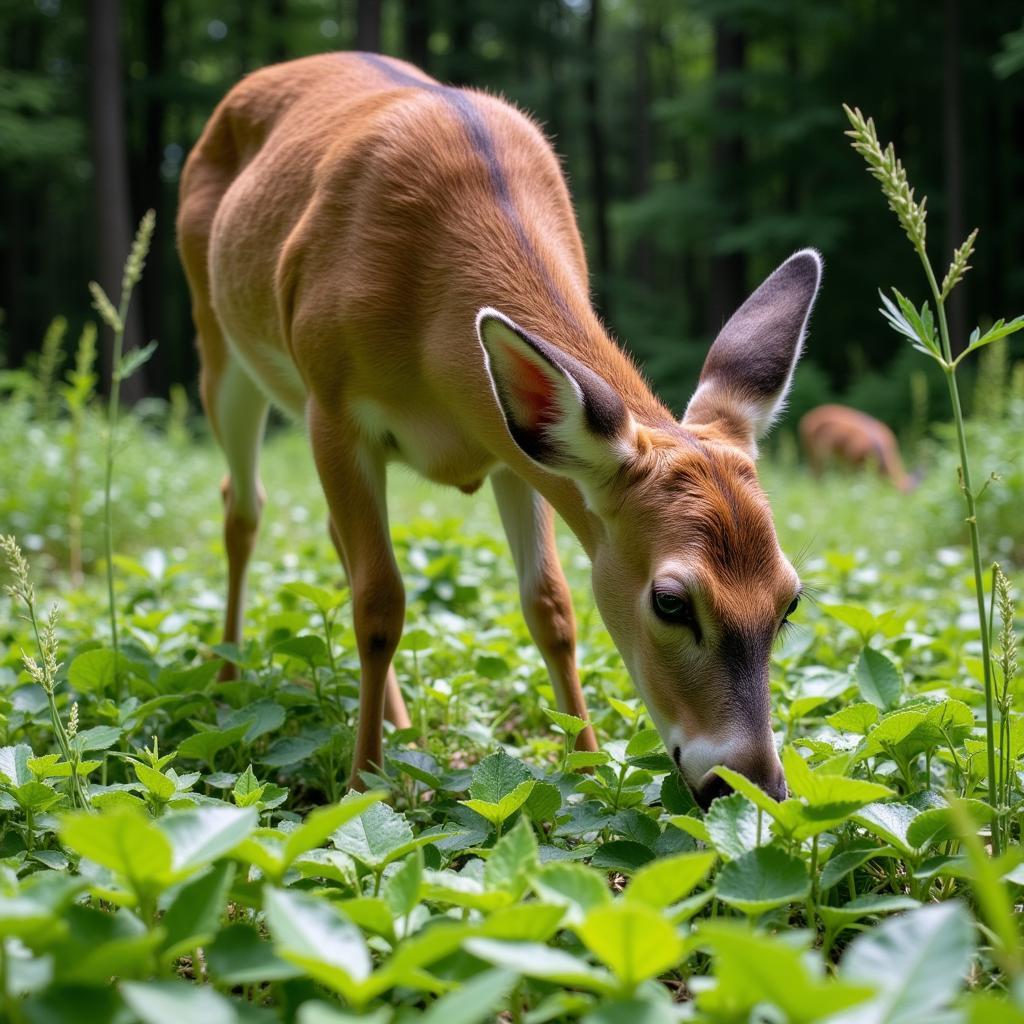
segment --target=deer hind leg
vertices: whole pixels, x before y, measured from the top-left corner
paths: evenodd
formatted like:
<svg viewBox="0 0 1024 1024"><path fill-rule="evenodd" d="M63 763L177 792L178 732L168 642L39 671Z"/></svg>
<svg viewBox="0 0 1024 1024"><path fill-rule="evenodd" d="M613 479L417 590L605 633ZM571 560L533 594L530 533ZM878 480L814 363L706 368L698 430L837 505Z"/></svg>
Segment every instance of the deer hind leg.
<svg viewBox="0 0 1024 1024"><path fill-rule="evenodd" d="M309 434L316 463L327 501L336 539L349 578L355 632L361 667L359 719L350 785L361 787L360 773L382 765L382 725L392 660L404 626L405 594L390 540L386 505L384 456L366 445L352 425L341 415L324 413L311 398L308 413Z"/></svg>
<svg viewBox="0 0 1024 1024"><path fill-rule="evenodd" d="M224 508L224 540L228 566L228 588L223 639L228 643L239 644L241 640L247 570L256 541L265 495L259 478L258 463L269 403L266 397L238 362L229 355L215 376L204 371L202 392L207 414L228 464L228 473L221 486ZM231 679L236 673L235 666L225 665L220 678Z"/></svg>
<svg viewBox="0 0 1024 1024"><path fill-rule="evenodd" d="M406 729L411 727L411 720L397 678L393 663L388 667L384 706L384 718L391 723L398 729ZM344 552L337 529L334 524L333 518L329 517L328 524L329 533L343 567L348 576L348 569L345 563Z"/></svg>
<svg viewBox="0 0 1024 1024"><path fill-rule="evenodd" d="M586 720L588 715L578 676L575 655L575 620L568 586L557 555L552 508L533 488L507 469L500 469L491 475L491 482L518 576L522 609L528 628L546 664L560 710ZM592 751L598 749L592 727L588 727L577 736L576 749Z"/></svg>

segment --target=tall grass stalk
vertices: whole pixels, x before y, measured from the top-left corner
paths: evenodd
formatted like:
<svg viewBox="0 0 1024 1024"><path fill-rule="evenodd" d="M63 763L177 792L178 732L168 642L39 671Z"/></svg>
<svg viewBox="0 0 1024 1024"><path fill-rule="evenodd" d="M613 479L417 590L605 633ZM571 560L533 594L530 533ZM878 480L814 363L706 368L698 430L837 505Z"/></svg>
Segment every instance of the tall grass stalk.
<svg viewBox="0 0 1024 1024"><path fill-rule="evenodd" d="M61 392L71 420L71 429L68 436L69 460L69 564L72 581L77 585L81 585L83 574L83 549L82 479L81 456L87 409L95 390L96 376L94 369L97 331L94 323L87 322L82 331L78 345L74 369L69 372Z"/></svg>
<svg viewBox="0 0 1024 1024"><path fill-rule="evenodd" d="M118 421L121 383L143 364L150 356L155 346L152 342L144 348L131 351L126 358L123 353L125 325L133 291L141 277L155 224L155 214L151 209L142 218L124 268L119 302L117 308L95 280L89 285L94 307L113 333L113 342L105 460L104 493L104 535L109 617L112 648L117 654L119 648L114 587L112 508L112 489L115 455L115 438Z"/></svg>
<svg viewBox="0 0 1024 1024"><path fill-rule="evenodd" d="M0 553L13 577L13 581L4 588L12 600L24 604L27 613L25 617L32 627L39 659L22 651L22 661L31 678L41 687L46 695L55 736L62 755L69 766L69 791L73 803L83 809L89 809L90 805L85 795L79 771L80 753L72 744L78 727L77 704L72 706L69 726L65 727L56 704L55 694L57 674L60 668L57 653L56 628L59 608L53 604L44 622L40 623L36 608L34 587L30 579L28 564L14 536L0 536Z"/></svg>
<svg viewBox="0 0 1024 1024"><path fill-rule="evenodd" d="M955 252L940 287L926 249L926 197L917 202L903 166L896 156L891 143L883 149L872 121L855 108L843 107L852 128L845 133L851 138L853 148L863 157L919 257L935 306L926 301L919 309L896 289L892 289L896 302L881 292L882 313L894 330L908 338L915 349L938 362L945 375L956 432L959 455L959 482L965 505L974 576L982 654L986 715L986 734L989 801L996 814L992 828L992 849L997 856L1000 850L998 773L995 755L994 688L990 630L986 614L980 535L977 518L977 501L984 489L974 491L963 413L956 373L959 363L970 353L1024 327L1024 316L1008 322L999 319L985 334L975 329L959 354L954 357L945 308L946 299L967 273L977 234L975 229Z"/></svg>

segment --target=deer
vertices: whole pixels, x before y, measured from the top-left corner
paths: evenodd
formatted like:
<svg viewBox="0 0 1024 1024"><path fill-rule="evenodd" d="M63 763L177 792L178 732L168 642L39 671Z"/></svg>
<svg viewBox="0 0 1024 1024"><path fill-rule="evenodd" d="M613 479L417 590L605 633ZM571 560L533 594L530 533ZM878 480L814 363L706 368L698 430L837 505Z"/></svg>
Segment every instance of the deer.
<svg viewBox="0 0 1024 1024"><path fill-rule="evenodd" d="M769 666L774 639L800 602L800 578L782 551L755 464L759 440L783 408L823 272L819 253L805 248L782 262L725 323L708 353L696 390L680 419L655 397L635 363L610 336L592 306L586 256L565 177L551 143L527 113L483 91L445 86L410 64L377 54L352 52L309 57L257 70L232 88L210 117L182 172L177 232L198 337L201 400L229 469L222 488L228 585L224 637L237 644L241 635L246 574L265 502L257 461L271 403L304 423L329 512L329 529L348 582L360 671L358 716L350 784L383 764L383 720L405 727L410 722L393 666L405 619L405 593L388 531L387 464L399 461L430 480L472 493L489 480L515 565L524 620L547 668L559 709L589 722L576 747L597 750L577 672L575 612L555 544L556 512L588 554L597 609L680 775L702 806L730 789L712 770L725 764L781 800L787 791L771 725Z"/></svg>
<svg viewBox="0 0 1024 1024"><path fill-rule="evenodd" d="M914 490L918 482L915 476L906 472L895 435L887 425L865 413L850 407L836 404L830 404L814 408L800 419L798 430L810 469L815 476L820 476L828 463L834 461L850 467L863 467L874 464L880 476L891 481L894 486L904 494Z"/></svg>

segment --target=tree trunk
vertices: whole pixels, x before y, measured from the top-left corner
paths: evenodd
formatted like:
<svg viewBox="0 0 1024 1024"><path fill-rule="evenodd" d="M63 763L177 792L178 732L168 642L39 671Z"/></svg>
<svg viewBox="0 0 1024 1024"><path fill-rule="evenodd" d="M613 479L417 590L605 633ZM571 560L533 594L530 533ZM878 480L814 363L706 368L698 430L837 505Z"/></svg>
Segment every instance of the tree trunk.
<svg viewBox="0 0 1024 1024"><path fill-rule="evenodd" d="M634 71L634 85L632 97L633 158L631 171L633 196L639 198L650 191L652 154L652 136L650 116L650 73L649 62L650 42L646 27L642 22L635 30L633 43ZM648 287L653 289L654 257L653 248L649 238L644 237L636 240L633 246L631 255L632 275Z"/></svg>
<svg viewBox="0 0 1024 1024"><path fill-rule="evenodd" d="M166 292L165 269L165 240L171 237L170 219L165 216L161 170L163 159L166 106L165 96L166 0L148 0L143 7L144 52L149 90L145 97L143 121L144 129L142 168L139 185L140 213L152 208L156 215L156 226L139 297L145 338L157 338L161 342L147 366L151 388L161 394L165 394L169 381L168 368L172 360L167 347L169 333L164 330L164 297Z"/></svg>
<svg viewBox="0 0 1024 1024"><path fill-rule="evenodd" d="M119 300L123 268L129 249L133 231L128 183L121 70L119 0L92 0L89 19L90 95L95 194L98 223L96 232L98 281L116 306ZM121 384L125 402L135 401L145 393L144 367ZM124 350L128 351L137 345L141 335L137 305L133 303L126 322ZM109 329L104 329L105 346L104 369L107 384L110 379L113 337Z"/></svg>
<svg viewBox="0 0 1024 1024"><path fill-rule="evenodd" d="M745 211L742 204L746 158L746 144L742 134L730 123L743 108L742 91L736 79L745 70L746 54L746 38L744 33L719 20L714 25L715 89L713 108L719 127L712 146L712 177L719 201L727 214L724 227L743 222ZM745 298L747 270L746 252L734 251L712 257L709 312L709 329L714 335Z"/></svg>
<svg viewBox="0 0 1024 1024"><path fill-rule="evenodd" d="M357 0L357 21L356 48L361 51L374 52L380 52L381 36L381 0Z"/></svg>
<svg viewBox="0 0 1024 1024"><path fill-rule="evenodd" d="M943 134L946 202L945 235L946 250L942 264L943 272L954 250L962 243L965 235L964 220L964 185L962 99L960 67L960 23L959 0L944 0L943 95ZM955 355L962 351L966 343L966 288L969 282L966 278L952 293L947 301L947 309L952 349Z"/></svg>
<svg viewBox="0 0 1024 1024"><path fill-rule="evenodd" d="M288 51L286 27L287 23L287 0L270 0L269 9L271 32L271 41L269 49L271 61L276 63L288 60Z"/></svg>
<svg viewBox="0 0 1024 1024"><path fill-rule="evenodd" d="M407 60L424 70L429 70L430 61L429 40L432 16L430 0L404 0L403 28L404 40L404 53Z"/></svg>
<svg viewBox="0 0 1024 1024"><path fill-rule="evenodd" d="M585 63L584 98L586 113L586 136L591 178L591 192L596 279L594 291L599 310L606 318L610 318L607 290L610 267L610 244L607 211L608 197L606 147L601 117L599 85L600 64L599 49L601 0L591 0L590 12L585 25Z"/></svg>

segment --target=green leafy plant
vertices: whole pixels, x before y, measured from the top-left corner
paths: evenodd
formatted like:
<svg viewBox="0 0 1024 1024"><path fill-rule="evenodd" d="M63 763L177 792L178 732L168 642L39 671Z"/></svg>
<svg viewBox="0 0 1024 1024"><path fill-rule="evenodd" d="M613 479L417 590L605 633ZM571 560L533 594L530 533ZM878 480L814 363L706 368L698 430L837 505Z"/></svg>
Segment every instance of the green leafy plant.
<svg viewBox="0 0 1024 1024"><path fill-rule="evenodd" d="M111 643L116 654L119 646L115 595L114 591L113 516L112 491L121 383L144 364L155 350L156 343L152 342L125 355L123 351L125 327L133 291L141 278L155 225L155 214L151 209L142 218L124 267L119 301L116 307L97 282L90 282L89 288L93 298L94 308L113 333L110 391L108 403L104 493L104 527Z"/></svg>
<svg viewBox="0 0 1024 1024"><path fill-rule="evenodd" d="M976 491L973 482L963 411L956 371L967 355L1024 328L1024 315L1007 322L1000 318L986 332L974 328L959 354L954 355L945 309L946 300L968 271L978 231L974 229L954 254L940 286L926 249L926 199L916 200L905 170L890 144L883 149L871 118L865 118L858 109L843 106L852 128L847 132L853 147L865 160L919 258L934 302L934 311L927 301L920 308L894 288L894 301L882 293L882 313L893 329L910 341L913 347L936 362L946 377L959 454L960 489L963 496L973 564L985 691L989 800L994 809L999 807L1000 788L995 750L995 700L990 625L986 616L985 595L977 503L988 483ZM1000 850L998 819L993 824L992 838L994 853Z"/></svg>

